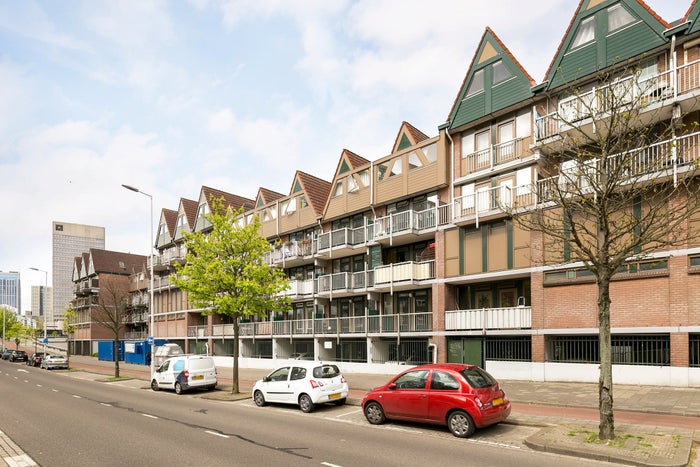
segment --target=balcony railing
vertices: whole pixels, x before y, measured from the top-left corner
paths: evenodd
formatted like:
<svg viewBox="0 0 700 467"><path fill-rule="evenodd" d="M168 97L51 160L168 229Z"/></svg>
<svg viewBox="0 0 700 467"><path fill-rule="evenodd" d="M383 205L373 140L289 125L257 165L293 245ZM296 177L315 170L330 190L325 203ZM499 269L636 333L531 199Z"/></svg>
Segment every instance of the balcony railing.
<svg viewBox="0 0 700 467"><path fill-rule="evenodd" d="M374 271L360 271L352 273L350 272L335 273L326 275L322 275L317 278L318 284L318 293L329 293L335 291L345 290L346 291L351 290L356 291L365 289L373 285Z"/></svg>
<svg viewBox="0 0 700 467"><path fill-rule="evenodd" d="M383 238L409 232L416 232L428 230L435 230L439 224L437 220L444 221L437 206L420 211L409 210L395 213L376 219L372 227L371 233L375 241L379 241Z"/></svg>
<svg viewBox="0 0 700 467"><path fill-rule="evenodd" d="M265 259L268 264L282 264L289 261L310 256L313 254L313 245L310 239L307 241L297 242L295 241L278 246L266 254Z"/></svg>
<svg viewBox="0 0 700 467"><path fill-rule="evenodd" d="M415 281L426 280L435 278L435 260L419 262L408 261L410 262L395 263L381 266L374 269L374 278L375 286L382 284L388 284L407 281Z"/></svg>
<svg viewBox="0 0 700 467"><path fill-rule="evenodd" d="M493 168L494 166L521 159L524 155L529 154L525 149L527 141L525 138L516 138L514 140L503 142L493 146L465 155L463 159L466 174L477 172L487 169Z"/></svg>
<svg viewBox="0 0 700 467"><path fill-rule="evenodd" d="M497 329L526 329L531 328L531 307L521 306L520 307L500 308L489 308L466 310L445 311L445 329L449 331L452 330L474 330Z"/></svg>
<svg viewBox="0 0 700 467"><path fill-rule="evenodd" d="M285 291L281 293L282 296L297 297L308 297L313 295L315 290L315 282L313 279L301 280L293 279L289 281L289 288Z"/></svg>
<svg viewBox="0 0 700 467"><path fill-rule="evenodd" d="M407 313L365 316L335 317L292 320L277 320L257 322L239 323L239 330L240 336L283 336L300 335L305 336L351 334L366 335L370 333L375 333L428 332L432 331L432 313L427 311L422 313ZM188 337L197 338L220 337L233 337L233 324L219 324L212 327L212 336L207 335L207 326L188 326Z"/></svg>
<svg viewBox="0 0 700 467"><path fill-rule="evenodd" d="M320 233L317 240L317 252L321 252L325 250L341 247L352 247L365 244L367 236L366 227L351 228L347 227L328 232Z"/></svg>
<svg viewBox="0 0 700 467"><path fill-rule="evenodd" d="M559 100L557 111L536 118L536 140L543 140L553 137L595 114L609 112L612 108L630 104L644 106L649 105L667 98L676 96L677 91L686 92L696 89L699 85L697 74L692 77L692 72L698 73L698 61L679 67L678 73L674 70L665 71L649 77L643 77L637 74L618 79L611 83L596 87L587 92Z"/></svg>

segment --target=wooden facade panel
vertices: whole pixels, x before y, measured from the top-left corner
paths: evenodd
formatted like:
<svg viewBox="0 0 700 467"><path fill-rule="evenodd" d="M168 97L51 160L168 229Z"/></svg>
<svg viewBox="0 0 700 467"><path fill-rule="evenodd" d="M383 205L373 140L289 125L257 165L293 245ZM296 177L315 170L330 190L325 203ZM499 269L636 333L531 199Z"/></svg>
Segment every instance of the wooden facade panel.
<svg viewBox="0 0 700 467"><path fill-rule="evenodd" d="M459 111L455 118L455 122L450 127L454 128L479 118L483 116L486 112L486 93L483 92L465 99L459 109Z"/></svg>
<svg viewBox="0 0 700 467"><path fill-rule="evenodd" d="M337 196L332 198L328 204L324 217L330 219L335 218L341 216L347 212L346 207L346 200L345 196Z"/></svg>
<svg viewBox="0 0 700 467"><path fill-rule="evenodd" d="M529 267L531 266L530 245L530 232L517 224L513 224L513 267L516 269Z"/></svg>
<svg viewBox="0 0 700 467"><path fill-rule="evenodd" d="M664 41L644 23L637 23L626 28L622 31L608 36L606 42L606 63L608 66L620 61L620 57L625 58L635 56L651 49L657 46L663 45Z"/></svg>
<svg viewBox="0 0 700 467"><path fill-rule="evenodd" d="M561 85L568 81L588 75L595 72L597 63L596 56L596 45L593 43L572 52L566 54L561 63L560 70L557 71L550 87L556 87Z"/></svg>
<svg viewBox="0 0 700 467"><path fill-rule="evenodd" d="M523 95L527 95L530 91L529 84L523 80L517 79L510 79L500 84L496 85L492 88L492 111L497 111L502 109L521 99Z"/></svg>
<svg viewBox="0 0 700 467"><path fill-rule="evenodd" d="M459 253L460 249L459 240L459 229L453 229L445 232L444 239L445 277L455 277L460 275Z"/></svg>
<svg viewBox="0 0 700 467"><path fill-rule="evenodd" d="M436 187L436 180L438 176L437 170L438 168L438 163L434 163L427 166L409 170L407 176L409 193L405 194L417 193L432 189Z"/></svg>
<svg viewBox="0 0 700 467"><path fill-rule="evenodd" d="M464 274L471 274L480 273L483 271L482 262L483 253L482 242L482 234L480 230L475 230L464 234L464 243L463 247L464 251Z"/></svg>
<svg viewBox="0 0 700 467"><path fill-rule="evenodd" d="M360 211L365 211L371 203L370 200L370 188L359 189L357 192L345 194L345 209L341 213L347 214L354 213Z"/></svg>
<svg viewBox="0 0 700 467"><path fill-rule="evenodd" d="M395 176L378 182L376 188L376 204L381 204L386 203L401 197L405 196L405 175Z"/></svg>
<svg viewBox="0 0 700 467"><path fill-rule="evenodd" d="M507 233L505 224L499 224L490 225L487 246L488 271L499 271L507 269L507 258L508 254L507 241Z"/></svg>

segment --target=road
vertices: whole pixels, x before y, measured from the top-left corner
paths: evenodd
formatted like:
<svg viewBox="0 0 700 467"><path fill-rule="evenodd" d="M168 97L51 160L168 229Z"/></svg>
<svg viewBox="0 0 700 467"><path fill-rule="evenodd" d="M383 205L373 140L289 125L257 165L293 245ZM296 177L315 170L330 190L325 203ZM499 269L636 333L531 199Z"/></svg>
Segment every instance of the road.
<svg viewBox="0 0 700 467"><path fill-rule="evenodd" d="M249 400L226 402L201 398L195 393L179 396L167 391L154 392L144 388L145 383L135 381L108 383L76 378L79 374L48 371L2 361L0 365L0 429L38 464L45 466L96 466L165 465L302 465L351 466L382 465L422 466L429 465L499 465L538 466L555 463L560 466L602 465L596 462L532 451L522 445L522 440L534 432L535 428L501 425L482 430L468 440L454 438L445 428L408 424L368 425L356 406L319 406L312 414L304 414L293 406L272 406L258 408Z"/></svg>

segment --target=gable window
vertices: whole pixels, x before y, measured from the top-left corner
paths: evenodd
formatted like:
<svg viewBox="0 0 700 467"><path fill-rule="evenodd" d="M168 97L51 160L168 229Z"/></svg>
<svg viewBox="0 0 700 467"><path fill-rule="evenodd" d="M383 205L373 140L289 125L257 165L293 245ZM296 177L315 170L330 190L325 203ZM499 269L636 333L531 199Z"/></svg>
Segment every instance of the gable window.
<svg viewBox="0 0 700 467"><path fill-rule="evenodd" d="M341 181L337 181L335 187L334 192L334 196L339 196L343 194L343 182Z"/></svg>
<svg viewBox="0 0 700 467"><path fill-rule="evenodd" d="M305 196L303 195L302 194L299 198L299 205L300 209L302 209L308 206L308 202Z"/></svg>
<svg viewBox="0 0 700 467"><path fill-rule="evenodd" d="M635 18L621 4L617 4L607 9L608 15L608 32L614 31L634 22Z"/></svg>
<svg viewBox="0 0 700 467"><path fill-rule="evenodd" d="M348 192L351 193L357 192L359 189L359 187L357 183L352 175L351 175L347 177L347 180Z"/></svg>
<svg viewBox="0 0 700 467"><path fill-rule="evenodd" d="M581 22L578 29L577 33L571 45L572 50L573 49L593 41L594 39L594 17L589 17Z"/></svg>
<svg viewBox="0 0 700 467"><path fill-rule="evenodd" d="M369 186L370 180L370 174L368 169L366 169L358 173L358 176L360 181L364 187L365 187Z"/></svg>
<svg viewBox="0 0 700 467"><path fill-rule="evenodd" d="M474 94L484 90L484 70L479 70L473 74L471 83L469 87L467 92L467 96L470 96Z"/></svg>
<svg viewBox="0 0 700 467"><path fill-rule="evenodd" d="M508 79L512 76L511 72L506 67L501 60L500 60L492 65L493 75L493 83L495 84L499 83Z"/></svg>

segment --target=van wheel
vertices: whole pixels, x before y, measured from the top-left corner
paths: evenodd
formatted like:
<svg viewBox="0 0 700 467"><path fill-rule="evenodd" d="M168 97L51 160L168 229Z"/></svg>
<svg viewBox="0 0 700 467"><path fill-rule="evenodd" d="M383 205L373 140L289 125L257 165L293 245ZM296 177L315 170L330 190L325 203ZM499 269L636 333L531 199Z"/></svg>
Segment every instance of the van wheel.
<svg viewBox="0 0 700 467"><path fill-rule="evenodd" d="M159 389L160 389L156 380L154 378L151 383L151 389L154 391L159 391Z"/></svg>
<svg viewBox="0 0 700 467"><path fill-rule="evenodd" d="M263 394L260 390L256 390L253 397L255 403L258 407L262 407L266 405L266 403L265 398Z"/></svg>
<svg viewBox="0 0 700 467"><path fill-rule="evenodd" d="M299 398L299 405L302 411L302 412L307 413L312 412L315 406L310 397L306 394L302 394Z"/></svg>
<svg viewBox="0 0 700 467"><path fill-rule="evenodd" d="M183 389L180 383L178 382L176 382L174 387L175 391L175 393L179 395L183 393Z"/></svg>

